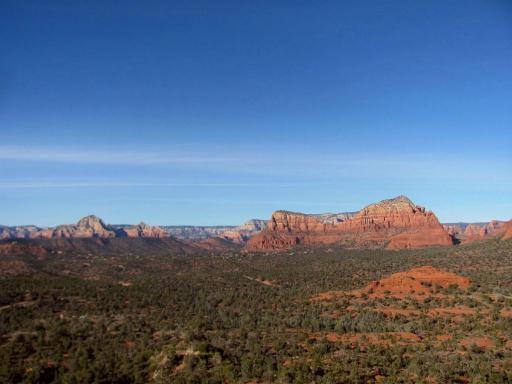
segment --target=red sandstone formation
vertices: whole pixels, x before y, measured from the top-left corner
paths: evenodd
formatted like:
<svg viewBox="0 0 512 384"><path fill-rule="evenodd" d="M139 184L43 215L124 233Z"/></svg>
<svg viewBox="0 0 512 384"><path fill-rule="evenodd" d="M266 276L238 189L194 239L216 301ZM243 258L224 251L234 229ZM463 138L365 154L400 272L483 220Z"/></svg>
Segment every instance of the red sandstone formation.
<svg viewBox="0 0 512 384"><path fill-rule="evenodd" d="M504 229L504 234L501 239L503 240L507 240L512 239L512 219L504 224L503 231Z"/></svg>
<svg viewBox="0 0 512 384"><path fill-rule="evenodd" d="M131 227L124 227L121 231L125 233L127 237L132 237L153 238L165 238L170 236L168 232L161 228L157 226L150 226L143 222L135 226Z"/></svg>
<svg viewBox="0 0 512 384"><path fill-rule="evenodd" d="M395 273L388 277L371 283L367 287L355 293L362 293L378 295L386 293L392 295L423 294L431 294L434 288L438 287L447 288L451 285L456 285L462 289L468 288L470 284L470 280L453 273L448 272L437 269L430 266L422 266L410 270L406 272Z"/></svg>
<svg viewBox="0 0 512 384"><path fill-rule="evenodd" d="M497 236L503 232L503 227L505 223L501 221L494 220L481 226L475 224L471 224L467 226L464 232L464 242L466 243L485 239Z"/></svg>
<svg viewBox="0 0 512 384"><path fill-rule="evenodd" d="M502 236L506 231L506 221L491 220L493 221L486 223L475 223L467 224L463 223L457 224L448 224L444 225L445 230L456 239L463 243L470 243L475 241L479 241Z"/></svg>
<svg viewBox="0 0 512 384"><path fill-rule="evenodd" d="M76 225L64 225L56 227L51 233L51 238L89 238L93 237L102 238L110 238L116 236L116 233L111 227L106 225L101 219L94 215L90 215L79 220ZM47 237L42 234L41 237Z"/></svg>
<svg viewBox="0 0 512 384"><path fill-rule="evenodd" d="M337 222L326 222L321 220L319 215L311 215L282 211L274 212L266 229L248 241L248 250L260 251L288 249L296 245L312 245L338 243L354 244L362 246L386 246L390 249L413 248L419 248L437 245L447 246L452 244L452 238L445 230L433 213L412 203L409 199L403 196L387 200L367 206L357 213L349 215Z"/></svg>

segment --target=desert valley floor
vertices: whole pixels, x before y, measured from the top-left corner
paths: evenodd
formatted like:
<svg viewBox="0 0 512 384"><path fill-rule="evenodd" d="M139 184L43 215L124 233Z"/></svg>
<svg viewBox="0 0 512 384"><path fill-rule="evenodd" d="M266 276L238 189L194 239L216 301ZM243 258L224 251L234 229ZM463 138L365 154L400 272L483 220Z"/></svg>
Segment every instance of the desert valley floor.
<svg viewBox="0 0 512 384"><path fill-rule="evenodd" d="M52 241L19 241L1 244L0 271L0 382L115 383L272 383L504 383L512 381L512 241L489 240L466 245L415 250L350 250L327 246L301 248L279 253L257 253L234 251L186 253L163 246L160 239L125 239L124 246L98 246L93 238L74 242L72 248L56 251ZM431 282L420 279L424 271L435 277Z"/></svg>

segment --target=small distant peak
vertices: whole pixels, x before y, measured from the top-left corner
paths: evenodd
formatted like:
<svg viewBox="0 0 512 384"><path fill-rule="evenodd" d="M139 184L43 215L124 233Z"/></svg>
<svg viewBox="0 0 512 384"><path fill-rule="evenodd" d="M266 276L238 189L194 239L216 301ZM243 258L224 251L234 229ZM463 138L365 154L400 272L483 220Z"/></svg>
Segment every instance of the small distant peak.
<svg viewBox="0 0 512 384"><path fill-rule="evenodd" d="M95 215L89 215L82 218L77 222L77 226L80 227L95 227L97 226L106 227L106 226L102 219Z"/></svg>
<svg viewBox="0 0 512 384"><path fill-rule="evenodd" d="M86 216L81 218L78 222L78 223L85 222L98 222L102 221L102 219L95 215L88 215Z"/></svg>

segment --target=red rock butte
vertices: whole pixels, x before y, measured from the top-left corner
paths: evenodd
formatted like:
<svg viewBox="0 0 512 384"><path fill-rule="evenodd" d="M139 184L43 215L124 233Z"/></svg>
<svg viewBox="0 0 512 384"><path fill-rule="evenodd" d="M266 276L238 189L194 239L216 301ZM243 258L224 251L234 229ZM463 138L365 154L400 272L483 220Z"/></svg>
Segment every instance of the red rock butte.
<svg viewBox="0 0 512 384"><path fill-rule="evenodd" d="M400 196L393 199L384 200L378 203L369 205L358 212L333 215L327 217L336 216L336 220L325 220L326 215L312 215L283 211L274 212L265 230L248 241L247 249L253 251L276 251L289 249L298 245L339 244L360 247L385 247L389 249L420 248L432 246L448 246L453 244L452 238L440 223L434 213L414 204L406 196Z"/></svg>
<svg viewBox="0 0 512 384"><path fill-rule="evenodd" d="M376 281L371 282L368 286L356 293L379 294L388 293L392 295L401 295L413 293L418 294L431 294L436 287L447 288L452 285L455 285L462 289L468 288L470 284L469 279L447 271L440 270L430 266L421 266L405 272L401 272L393 274L386 278Z"/></svg>

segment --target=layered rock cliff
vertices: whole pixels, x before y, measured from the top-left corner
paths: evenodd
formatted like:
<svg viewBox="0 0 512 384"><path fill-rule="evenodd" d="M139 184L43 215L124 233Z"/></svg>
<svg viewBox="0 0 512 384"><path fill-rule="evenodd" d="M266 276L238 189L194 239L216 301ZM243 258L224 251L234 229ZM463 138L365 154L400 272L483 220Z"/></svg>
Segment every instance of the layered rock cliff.
<svg viewBox="0 0 512 384"><path fill-rule="evenodd" d="M461 243L470 243L476 241L484 240L502 235L504 232L505 221L493 220L489 222L473 223L465 223L445 224L443 225L446 231Z"/></svg>
<svg viewBox="0 0 512 384"><path fill-rule="evenodd" d="M504 233L501 239L504 240L508 240L512 239L512 220L511 220L507 222L506 222L503 227Z"/></svg>
<svg viewBox="0 0 512 384"><path fill-rule="evenodd" d="M163 238L170 237L169 232L157 226L151 226L143 222L142 222L135 226L129 226L123 227L118 231L118 235L123 236L123 234L128 237L149 238Z"/></svg>
<svg viewBox="0 0 512 384"><path fill-rule="evenodd" d="M400 196L393 199L385 200L375 204L371 204L355 214L345 214L339 222L320 220L318 215L312 215L283 211L274 212L268 224L268 228L248 241L247 249L261 251L287 249L297 245L307 245L341 243L356 246L385 246L390 249L418 248L436 245L452 245L452 239L439 222L436 216L431 212L420 206L415 205L406 196Z"/></svg>

